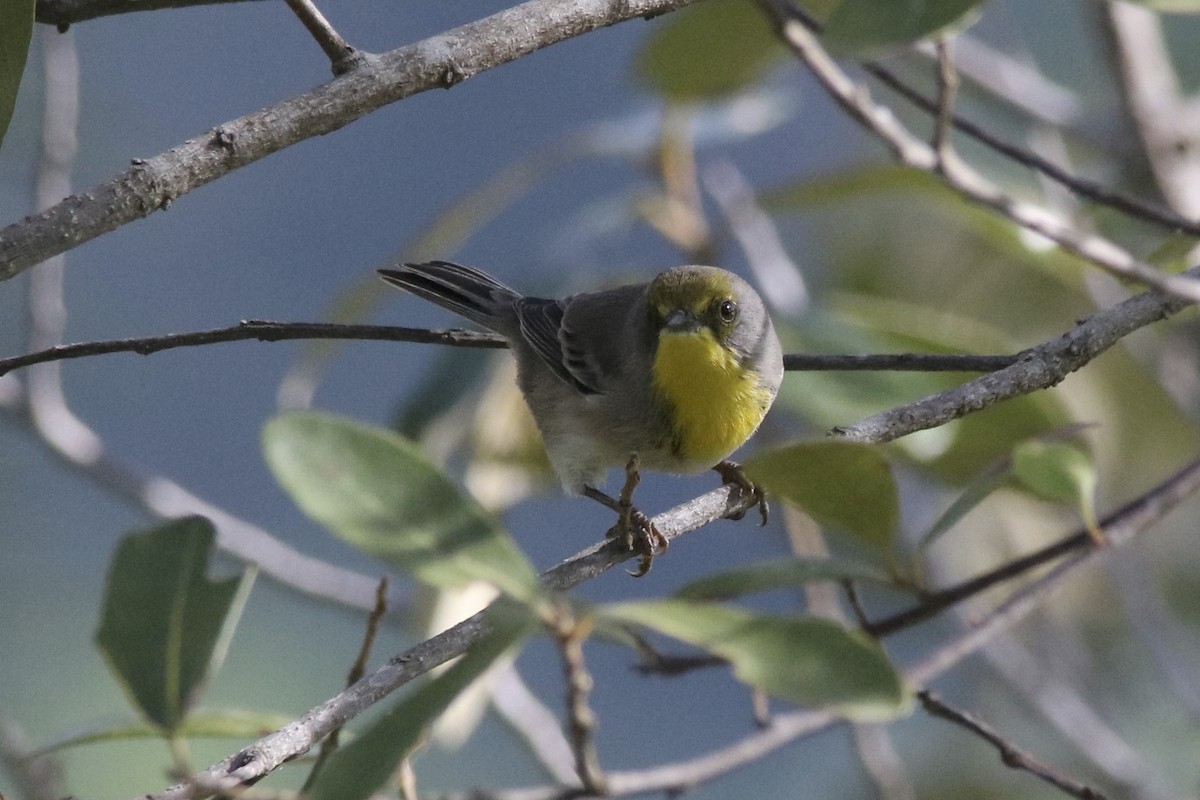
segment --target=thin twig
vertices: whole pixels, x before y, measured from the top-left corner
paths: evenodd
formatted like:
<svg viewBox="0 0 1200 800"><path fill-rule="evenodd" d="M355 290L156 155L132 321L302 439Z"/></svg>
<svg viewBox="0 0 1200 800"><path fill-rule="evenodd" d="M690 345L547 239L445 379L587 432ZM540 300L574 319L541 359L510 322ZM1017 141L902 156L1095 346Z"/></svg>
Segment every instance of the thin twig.
<svg viewBox="0 0 1200 800"><path fill-rule="evenodd" d="M857 122L880 139L900 162L910 167L939 176L946 185L971 202L992 210L1020 226L1054 241L1067 251L1116 276L1135 280L1183 299L1200 302L1200 282L1192 278L1167 274L1141 261L1112 241L1097 235L1084 233L1047 209L1013 198L957 158L940 162L932 147L911 133L889 109L874 102L864 88L845 73L824 48L815 34L795 16L792 6L778 0L760 0L779 19L784 40L814 74L830 96Z"/></svg>
<svg viewBox="0 0 1200 800"><path fill-rule="evenodd" d="M286 0L289 7L301 21L314 39L321 47L330 61L332 70L335 75L343 74L362 62L361 58L356 58L356 51L332 26L311 0Z"/></svg>
<svg viewBox="0 0 1200 800"><path fill-rule="evenodd" d="M567 688L566 695L570 736L578 776L586 792L595 795L608 794L607 780L601 767L595 745L594 734L598 719L587 701L595 682L587 671L583 653L583 645L591 626L587 620L579 621L564 601L557 608L551 630L559 646Z"/></svg>
<svg viewBox="0 0 1200 800"><path fill-rule="evenodd" d="M1107 777L1114 794L1139 800L1178 800L1183 796L1160 764L1147 758L1110 723L1096 706L1101 697L1084 697L1085 683L1076 679L1081 674L1089 674L1089 664L1071 661L1076 671L1064 676L1033 654L1022 640L1026 638L1010 631L997 636L981 652L981 656L1023 700L1099 771ZM1108 562L1120 562L1135 553L1128 550ZM960 616L969 612L964 608Z"/></svg>
<svg viewBox="0 0 1200 800"><path fill-rule="evenodd" d="M1200 237L1200 223L1183 217L1168 208L1115 191L1106 185L1079 177L1026 149L1001 139L986 129L968 119L955 115L952 122L957 130L996 152L1059 183L1076 195L1098 204L1113 208L1131 217L1171 230ZM936 100L927 97L906 83L890 70L875 62L866 62L862 68L883 84L922 110L936 115L938 108Z"/></svg>
<svg viewBox="0 0 1200 800"><path fill-rule="evenodd" d="M1026 751L1012 744L986 724L972 715L949 706L928 689L917 693L923 708L933 716L949 721L973 733L996 748L1003 763L1010 768L1026 771L1071 796L1085 800L1106 800L1106 796L1094 789L1059 773Z"/></svg>
<svg viewBox="0 0 1200 800"><path fill-rule="evenodd" d="M362 642L358 653L347 676L346 687L352 686L363 677L380 624L387 608L388 577L382 576L376 590L375 604L368 616ZM322 743L316 758L301 790L301 796L310 790L328 759L338 748L341 728L332 731Z"/></svg>
<svg viewBox="0 0 1200 800"><path fill-rule="evenodd" d="M148 355L171 349L247 340L270 341L329 339L405 342L473 348L502 349L507 347L506 341L497 334L459 329L428 329L393 326L248 320L233 326L206 330L143 337L85 342L54 346L18 356L0 358L0 376L12 371L43 363L123 352ZM958 355L907 353L870 355L828 355L788 354L784 360L786 370L962 372L988 372L1011 365L1018 359L1017 355Z"/></svg>
<svg viewBox="0 0 1200 800"><path fill-rule="evenodd" d="M947 37L939 37L935 43L937 58L937 111L932 141L932 146L940 164L953 156L951 134L953 130L954 109L959 83L950 52L951 44Z"/></svg>
<svg viewBox="0 0 1200 800"><path fill-rule="evenodd" d="M0 376L15 369L41 363L120 352L130 352L145 355L176 348L246 340L275 341L302 339L345 339L399 341L481 348L507 348L503 338L495 334L456 329L438 330L394 326L348 325L328 323L296 323L248 320L233 326L208 330L134 338L86 342L57 346L19 356L0 359Z"/></svg>

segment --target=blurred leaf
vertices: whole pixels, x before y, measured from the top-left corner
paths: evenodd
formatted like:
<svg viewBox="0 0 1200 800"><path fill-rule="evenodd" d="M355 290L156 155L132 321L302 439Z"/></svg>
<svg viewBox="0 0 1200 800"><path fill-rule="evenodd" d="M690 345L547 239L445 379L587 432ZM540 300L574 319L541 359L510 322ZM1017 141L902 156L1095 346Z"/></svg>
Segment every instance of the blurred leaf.
<svg viewBox="0 0 1200 800"><path fill-rule="evenodd" d="M354 742L336 751L324 765L306 796L308 800L366 800L390 778L399 762L420 744L428 727L470 684L493 664L518 646L532 629L525 614L491 613L489 617L491 630L471 646L463 656L440 675L421 685L357 736Z"/></svg>
<svg viewBox="0 0 1200 800"><path fill-rule="evenodd" d="M1180 273L1190 265L1190 258L1198 243L1195 236L1176 231L1167 236L1145 259L1149 263L1165 271Z"/></svg>
<svg viewBox="0 0 1200 800"><path fill-rule="evenodd" d="M852 534L880 548L890 547L899 516L899 497L889 466L879 447L847 441L826 440L800 443L755 454L743 464L747 476L773 494L783 497L801 507L820 524Z"/></svg>
<svg viewBox="0 0 1200 800"><path fill-rule="evenodd" d="M794 557L770 560L744 566L707 576L689 583L674 593L677 598L687 600L725 600L748 594L783 588L792 588L816 581L863 580L894 586L895 581L886 573L869 565L833 558L816 558Z"/></svg>
<svg viewBox="0 0 1200 800"><path fill-rule="evenodd" d="M918 542L917 549L924 550L954 526L981 502L1006 483L1011 475L1011 460L1003 459L976 476L965 489L938 518Z"/></svg>
<svg viewBox="0 0 1200 800"><path fill-rule="evenodd" d="M521 600L531 601L541 593L536 571L501 526L429 462L418 446L395 434L331 415L307 412L282 414L269 422L264 430L265 457L276 477L304 512L356 547L430 584L456 587L479 579Z"/></svg>
<svg viewBox="0 0 1200 800"><path fill-rule="evenodd" d="M176 732L184 738L220 738L257 739L294 721L294 717L239 709L195 710L189 714ZM124 721L100 723L71 733L47 744L37 750L37 756L72 747L110 741L121 741L150 738L161 738L163 733L160 728L141 719L132 719Z"/></svg>
<svg viewBox="0 0 1200 800"><path fill-rule="evenodd" d="M246 575L214 581L206 578L206 569L216 535L210 522L197 516L176 520L143 532L128 535L121 541L111 566L96 641L108 664L142 713L164 731L177 731L224 652L222 630L231 630L240 615L250 583Z"/></svg>
<svg viewBox="0 0 1200 800"><path fill-rule="evenodd" d="M846 717L869 720L889 719L904 711L909 697L900 676L877 641L822 618L760 615L738 608L678 600L620 603L599 609L608 618L638 624L702 648L729 661L739 679L770 694L806 705L830 709Z"/></svg>
<svg viewBox="0 0 1200 800"><path fill-rule="evenodd" d="M907 195L918 193L932 197L949 199L953 196L941 179L922 170L890 162L862 164L835 170L814 176L806 176L801 180L764 191L759 199L764 209L772 212L805 211L817 206L854 199L866 193L895 192Z"/></svg>
<svg viewBox="0 0 1200 800"><path fill-rule="evenodd" d="M674 14L649 37L637 61L636 72L640 81L669 99L688 101L718 98L744 88L763 77L771 63L783 54L783 50L761 10L750 0L710 0Z"/></svg>
<svg viewBox="0 0 1200 800"><path fill-rule="evenodd" d="M36 0L8 0L0 4L0 145L12 119L24 69L26 65L34 20Z"/></svg>
<svg viewBox="0 0 1200 800"><path fill-rule="evenodd" d="M1048 500L1076 505L1089 529L1095 532L1097 528L1094 500L1097 478L1096 472L1089 456L1074 445L1054 442L1030 441L1017 446L1013 452L1013 473L1024 486L1037 495Z"/></svg>
<svg viewBox="0 0 1200 800"><path fill-rule="evenodd" d="M843 53L866 54L916 41L931 36L961 20L984 0L859 0L843 0L828 18L823 35L824 42L832 50Z"/></svg>

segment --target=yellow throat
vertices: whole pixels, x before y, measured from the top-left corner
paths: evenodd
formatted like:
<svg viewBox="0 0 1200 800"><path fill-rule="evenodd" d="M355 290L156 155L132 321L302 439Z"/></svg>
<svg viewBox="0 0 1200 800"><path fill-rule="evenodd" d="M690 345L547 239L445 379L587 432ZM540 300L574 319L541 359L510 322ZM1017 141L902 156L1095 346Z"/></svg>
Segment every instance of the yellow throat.
<svg viewBox="0 0 1200 800"><path fill-rule="evenodd" d="M740 364L734 353L721 345L709 329L701 328L695 332L662 331L653 365L654 386L672 410L679 456L697 470L714 466L745 442L761 422L772 399L770 392L762 386L755 375Z"/></svg>

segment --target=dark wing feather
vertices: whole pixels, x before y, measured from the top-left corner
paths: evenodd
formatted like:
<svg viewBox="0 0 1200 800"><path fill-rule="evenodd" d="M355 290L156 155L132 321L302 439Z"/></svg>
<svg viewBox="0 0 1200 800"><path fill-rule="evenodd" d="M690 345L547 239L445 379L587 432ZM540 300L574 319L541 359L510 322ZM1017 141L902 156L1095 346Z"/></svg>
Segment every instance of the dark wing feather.
<svg viewBox="0 0 1200 800"><path fill-rule="evenodd" d="M566 301L521 297L515 304L522 337L556 376L583 394L598 394L599 390L592 381L582 353L571 346L570 337L562 332Z"/></svg>

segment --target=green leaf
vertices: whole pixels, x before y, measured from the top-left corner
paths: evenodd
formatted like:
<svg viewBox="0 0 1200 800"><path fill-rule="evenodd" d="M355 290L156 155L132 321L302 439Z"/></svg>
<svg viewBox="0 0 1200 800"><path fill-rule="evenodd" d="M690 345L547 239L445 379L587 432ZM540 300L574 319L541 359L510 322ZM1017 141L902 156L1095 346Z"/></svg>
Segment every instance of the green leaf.
<svg viewBox="0 0 1200 800"><path fill-rule="evenodd" d="M725 600L748 594L783 588L791 588L815 581L862 580L883 584L894 585L895 581L887 574L871 566L841 559L795 557L755 563L707 576L687 584L676 592L675 597L685 600Z"/></svg>
<svg viewBox="0 0 1200 800"><path fill-rule="evenodd" d="M28 55L35 13L35 0L7 0L0 4L0 145L11 121Z"/></svg>
<svg viewBox="0 0 1200 800"><path fill-rule="evenodd" d="M669 99L687 101L718 98L744 88L763 77L771 63L784 53L777 38L760 9L750 0L711 0L672 14L649 38L637 61L636 74L641 82Z"/></svg>
<svg viewBox="0 0 1200 800"><path fill-rule="evenodd" d="M111 566L96 642L110 667L142 713L165 732L177 731L202 691L203 685L219 664L250 587L252 572L221 580L210 580L205 573L216 535L210 522L199 517L188 517L124 537Z"/></svg>
<svg viewBox="0 0 1200 800"><path fill-rule="evenodd" d="M960 21L980 4L982 0L843 0L828 18L823 38L829 48L837 52L863 55L906 44L931 36Z"/></svg>
<svg viewBox="0 0 1200 800"><path fill-rule="evenodd" d="M257 739L290 723L295 719L289 716L238 709L193 710L176 732L186 739L213 738ZM163 737L162 729L141 719L131 719L117 722L106 721L74 732L40 747L34 755L42 755L77 746L97 743Z"/></svg>
<svg viewBox="0 0 1200 800"><path fill-rule="evenodd" d="M419 687L376 721L351 744L336 751L321 770L307 795L308 800L366 800L390 778L400 760L410 754L420 743L428 726L478 677L493 664L519 645L532 629L527 615L488 614L493 629L470 647L467 653L440 675Z"/></svg>
<svg viewBox="0 0 1200 800"><path fill-rule="evenodd" d="M877 641L825 619L760 615L739 608L677 600L626 603L602 607L599 611L608 618L641 625L706 650L731 662L738 679L773 695L805 705L829 709L844 716L862 720L890 719L906 710L909 696L900 676Z"/></svg>
<svg viewBox="0 0 1200 800"><path fill-rule="evenodd" d="M331 415L305 412L283 414L268 423L263 433L266 460L278 480L304 512L359 549L432 585L457 586L481 580L520 600L530 601L539 596L541 588L535 570L504 529L430 462L417 445L393 433Z"/></svg>
<svg viewBox="0 0 1200 800"><path fill-rule="evenodd" d="M1026 488L1044 499L1076 505L1089 529L1098 532L1094 503L1097 475L1089 456L1077 447L1070 444L1056 442L1030 441L1018 445L1013 452L1013 473Z"/></svg>
<svg viewBox="0 0 1200 800"><path fill-rule="evenodd" d="M880 449L870 445L845 441L826 440L800 443L756 454L744 463L745 475L771 492L800 506L820 524L847 532L881 548L890 546L899 516L898 492L889 466Z"/></svg>

